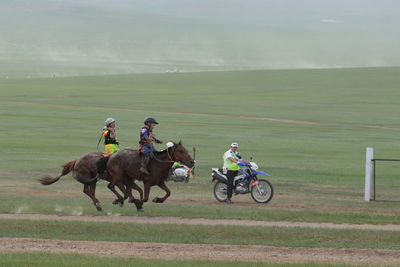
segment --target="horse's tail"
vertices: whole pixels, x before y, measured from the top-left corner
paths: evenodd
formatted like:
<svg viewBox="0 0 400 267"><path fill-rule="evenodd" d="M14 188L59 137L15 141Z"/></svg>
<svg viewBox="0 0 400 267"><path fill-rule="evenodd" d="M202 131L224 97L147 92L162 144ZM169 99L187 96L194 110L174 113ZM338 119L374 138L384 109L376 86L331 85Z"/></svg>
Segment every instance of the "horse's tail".
<svg viewBox="0 0 400 267"><path fill-rule="evenodd" d="M83 176L78 173L76 173L73 175L74 179L75 179L79 182L86 185L91 185L97 183L97 182L99 178L97 176L92 178L87 178Z"/></svg>
<svg viewBox="0 0 400 267"><path fill-rule="evenodd" d="M63 170L62 170L61 174L53 178L53 177L47 175L37 180L43 185L48 185L52 184L56 182L63 176L64 176L72 171L74 167L76 160L72 160L62 165Z"/></svg>

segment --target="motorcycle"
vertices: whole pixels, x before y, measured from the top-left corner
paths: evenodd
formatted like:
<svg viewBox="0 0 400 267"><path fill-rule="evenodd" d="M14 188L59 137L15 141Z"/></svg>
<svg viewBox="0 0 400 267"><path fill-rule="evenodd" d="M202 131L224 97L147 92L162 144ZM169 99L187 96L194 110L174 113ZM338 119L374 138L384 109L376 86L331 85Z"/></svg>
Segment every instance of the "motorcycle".
<svg viewBox="0 0 400 267"><path fill-rule="evenodd" d="M194 179L194 171L195 167L194 165L191 169L186 166L177 162L175 162L170 170L167 179L166 177L166 181L183 182L188 183L190 179ZM196 149L197 148L193 147L193 159L195 162L196 154Z"/></svg>
<svg viewBox="0 0 400 267"><path fill-rule="evenodd" d="M234 194L246 194L250 193L253 200L258 203L268 203L272 199L274 191L272 184L268 180L264 179L259 179L257 175L270 176L270 175L264 172L258 170L258 166L255 162L246 163L242 162L238 162L238 164L241 168L238 175L234 177L233 190ZM222 169L216 168L212 168L212 182L216 181L214 188L214 196L218 201L223 202L227 199L227 179L226 175Z"/></svg>
<svg viewBox="0 0 400 267"><path fill-rule="evenodd" d="M190 179L194 178L193 173L193 169L191 169L184 165L180 164L174 164L174 165L171 169L167 178L166 181L183 182L188 183Z"/></svg>

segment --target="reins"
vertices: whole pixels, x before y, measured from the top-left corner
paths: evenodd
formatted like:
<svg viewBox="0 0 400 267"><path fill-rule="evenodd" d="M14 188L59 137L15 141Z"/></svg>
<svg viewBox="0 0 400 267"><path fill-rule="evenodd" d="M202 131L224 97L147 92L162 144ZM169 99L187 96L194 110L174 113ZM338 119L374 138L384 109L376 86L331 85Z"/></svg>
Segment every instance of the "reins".
<svg viewBox="0 0 400 267"><path fill-rule="evenodd" d="M176 161L174 160L173 160L169 152L169 149L165 150L167 151L168 158L171 160L167 160L165 161L161 160L156 157L154 152L152 152L153 158L157 161L161 163L172 163L170 162L174 163Z"/></svg>
<svg viewBox="0 0 400 267"><path fill-rule="evenodd" d="M99 145L103 137L103 133L102 132L99 140L97 144L97 151L99 151Z"/></svg>

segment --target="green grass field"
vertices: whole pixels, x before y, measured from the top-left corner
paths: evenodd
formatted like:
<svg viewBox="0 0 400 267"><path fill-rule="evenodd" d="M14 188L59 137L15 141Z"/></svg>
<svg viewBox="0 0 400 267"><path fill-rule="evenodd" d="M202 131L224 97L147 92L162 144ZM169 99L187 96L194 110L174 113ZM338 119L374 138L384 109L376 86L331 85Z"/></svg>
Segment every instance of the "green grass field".
<svg viewBox="0 0 400 267"><path fill-rule="evenodd" d="M241 154L248 159L251 155L261 168L270 173L277 192L273 202L300 203L322 206L356 206L360 208L394 208L400 199L397 195L397 176L399 164L382 163L379 174L377 198L390 202L366 204L362 201L364 177L364 167L365 147L373 146L377 157L399 158L398 128L371 128L367 126L397 127L400 120L397 115L397 100L400 95L398 88L400 69L392 68L378 69L355 69L288 71L271 71L168 74L149 74L139 75L0 81L0 87L2 127L1 134L5 146L1 158L1 183L21 183L25 187L39 187L34 180L43 173L57 173L59 165L89 151L96 151L96 145L104 119L110 116L117 118L120 143L128 147L137 148L138 133L144 116L153 115L161 122L155 131L161 140L182 140L189 150L194 145L197 149L196 180L188 186L182 185L182 189L192 196L197 192L198 198L211 198L209 179L210 168L222 165L221 156L233 140L239 142ZM40 189L75 191L73 182L62 180L62 184ZM266 118L295 120L290 122L271 121ZM306 124L298 121L308 121L316 124ZM294 195L302 200L292 201Z"/></svg>
<svg viewBox="0 0 400 267"><path fill-rule="evenodd" d="M324 266L322 267L351 266L351 265L320 264L315 264L311 263L303 264L273 263L256 262L252 263L246 262L228 261L230 262L218 261L196 260L162 260L126 259L106 257L98 257L85 255L67 254L58 255L42 253L11 253L9 254L1 254L3 263L7 266L108 266L119 266L123 265L134 266L165 267L171 266L184 267L240 267L244 266L249 267L309 267Z"/></svg>
<svg viewBox="0 0 400 267"><path fill-rule="evenodd" d="M400 132L398 111L400 75L400 68L368 68L363 69L298 70L161 74L148 74L40 79L0 80L0 110L2 127L0 131L2 150L0 165L0 213L40 213L66 215L92 214L116 214L137 216L135 209L127 204L122 209L111 204L113 196L106 188L106 182L99 182L97 192L105 211L98 213L82 191L82 187L68 175L52 186L44 187L35 180L44 174L57 175L60 165L89 151L94 151L105 119L111 116L117 119L118 139L123 146L137 148L138 134L144 117L152 115L160 122L155 131L160 140L182 141L188 149L196 147L196 178L188 184L168 183L173 193L165 205L145 204L145 216L175 216L186 217L252 219L258 220L386 224L400 224L400 179L400 163L378 163L377 201L368 203L363 200L365 147L374 147L376 158L400 158L398 136ZM239 142L241 154L246 158L253 157L263 171L269 172L276 196L266 205L255 205L248 194L234 198L239 205L219 206L213 196L209 169L222 165L222 155L233 141ZM365 231L366 235L349 247L377 247L373 231ZM326 231L314 237L333 241L325 246L339 247L340 242L332 238L338 236L337 231ZM287 244L284 230L273 242ZM395 239L381 246L398 250ZM152 188L151 198L163 192ZM4 236L17 236L12 230ZM220 242L235 242L221 237ZM49 238L57 233L48 232ZM27 233L18 236L32 236Z"/></svg>

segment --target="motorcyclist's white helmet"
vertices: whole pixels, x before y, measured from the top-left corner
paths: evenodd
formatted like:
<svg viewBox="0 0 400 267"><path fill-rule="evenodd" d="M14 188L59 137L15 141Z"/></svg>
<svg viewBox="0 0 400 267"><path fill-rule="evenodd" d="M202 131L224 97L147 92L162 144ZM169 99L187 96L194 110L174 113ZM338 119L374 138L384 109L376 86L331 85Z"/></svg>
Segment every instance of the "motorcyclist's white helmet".
<svg viewBox="0 0 400 267"><path fill-rule="evenodd" d="M105 122L105 126L109 127L108 126L112 123L115 122L115 119L111 117L110 117L106 119Z"/></svg>
<svg viewBox="0 0 400 267"><path fill-rule="evenodd" d="M238 147L238 143L237 142L233 142L231 145L231 147L236 147L237 148Z"/></svg>
<svg viewBox="0 0 400 267"><path fill-rule="evenodd" d="M170 148L174 146L174 143L172 142L167 142L166 144L167 148Z"/></svg>

